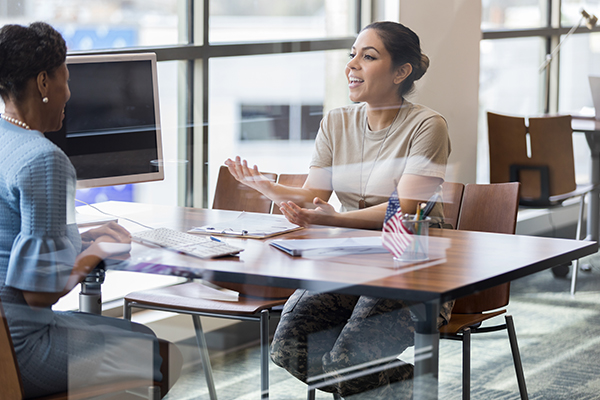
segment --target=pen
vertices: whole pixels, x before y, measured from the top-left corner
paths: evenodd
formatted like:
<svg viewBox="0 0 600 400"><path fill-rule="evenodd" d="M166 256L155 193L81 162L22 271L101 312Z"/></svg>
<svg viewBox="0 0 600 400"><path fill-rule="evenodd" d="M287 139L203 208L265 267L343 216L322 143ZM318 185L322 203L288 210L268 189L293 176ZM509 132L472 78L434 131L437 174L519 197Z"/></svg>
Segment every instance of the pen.
<svg viewBox="0 0 600 400"><path fill-rule="evenodd" d="M221 240L213 236L210 236L210 239L217 242L222 242Z"/></svg>

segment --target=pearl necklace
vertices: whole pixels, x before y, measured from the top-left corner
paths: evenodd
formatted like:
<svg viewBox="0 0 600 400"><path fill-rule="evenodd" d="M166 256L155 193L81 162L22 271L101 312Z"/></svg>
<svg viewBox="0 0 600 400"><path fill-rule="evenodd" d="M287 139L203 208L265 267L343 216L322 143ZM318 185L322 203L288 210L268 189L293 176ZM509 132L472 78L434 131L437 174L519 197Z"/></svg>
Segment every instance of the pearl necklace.
<svg viewBox="0 0 600 400"><path fill-rule="evenodd" d="M6 114L0 114L1 118L5 120L18 126L22 127L27 130L31 130L31 128L25 123L15 118L10 117L5 115Z"/></svg>

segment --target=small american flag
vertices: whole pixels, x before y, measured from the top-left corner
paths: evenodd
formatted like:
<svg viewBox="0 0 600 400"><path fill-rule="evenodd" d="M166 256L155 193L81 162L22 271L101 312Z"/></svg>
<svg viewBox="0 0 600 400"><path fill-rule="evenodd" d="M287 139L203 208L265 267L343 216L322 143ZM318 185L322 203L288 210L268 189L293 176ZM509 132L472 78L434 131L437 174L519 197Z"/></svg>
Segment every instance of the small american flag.
<svg viewBox="0 0 600 400"><path fill-rule="evenodd" d="M383 225L382 240L383 246L391 252L396 257L400 257L409 246L413 240L412 233L403 225L402 220L403 214L400 205L397 190L395 190L390 197Z"/></svg>

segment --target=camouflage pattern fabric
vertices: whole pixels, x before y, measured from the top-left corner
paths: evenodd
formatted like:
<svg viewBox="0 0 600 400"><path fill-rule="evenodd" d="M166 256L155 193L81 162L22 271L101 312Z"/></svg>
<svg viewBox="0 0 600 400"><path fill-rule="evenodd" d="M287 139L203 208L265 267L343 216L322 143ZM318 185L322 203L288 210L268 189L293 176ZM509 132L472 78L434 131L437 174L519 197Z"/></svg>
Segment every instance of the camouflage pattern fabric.
<svg viewBox="0 0 600 400"><path fill-rule="evenodd" d="M286 303L271 346L271 357L275 364L284 368L295 377L311 386L327 392L337 393L345 398L358 399L365 398L395 399L412 398L413 366L397 359L398 355L414 343L414 322L409 306L416 304L398 300L327 293L319 293L297 290ZM443 304L438 326L444 324L449 317L453 302Z"/></svg>

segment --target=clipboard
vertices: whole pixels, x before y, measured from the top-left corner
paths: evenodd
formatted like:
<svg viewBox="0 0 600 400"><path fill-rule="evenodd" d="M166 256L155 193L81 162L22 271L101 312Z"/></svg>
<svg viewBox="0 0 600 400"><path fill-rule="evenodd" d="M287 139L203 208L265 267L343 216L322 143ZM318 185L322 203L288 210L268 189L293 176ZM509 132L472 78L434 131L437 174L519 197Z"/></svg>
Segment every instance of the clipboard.
<svg viewBox="0 0 600 400"><path fill-rule="evenodd" d="M268 214L241 212L238 216L230 220L193 228L187 231L188 233L203 234L207 234L219 236L239 237L257 239L263 239L290 232L303 228L288 221L284 216Z"/></svg>
<svg viewBox="0 0 600 400"><path fill-rule="evenodd" d="M292 256L296 256L309 255L313 256L318 255L325 255L330 256L335 255L358 254L365 254L388 253L388 250L383 247L381 240L381 236L370 236L368 237L334 238L320 239L284 239L271 241L270 245Z"/></svg>

